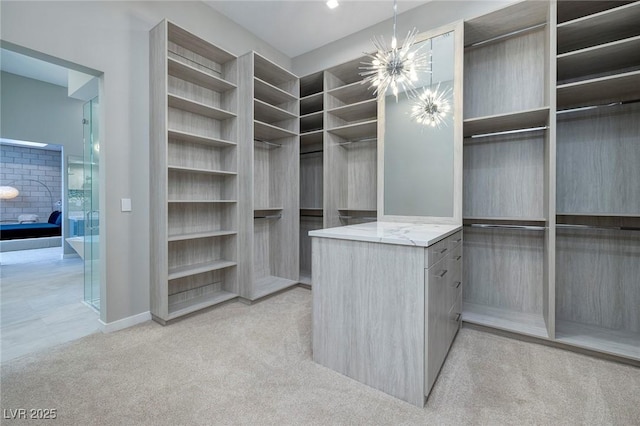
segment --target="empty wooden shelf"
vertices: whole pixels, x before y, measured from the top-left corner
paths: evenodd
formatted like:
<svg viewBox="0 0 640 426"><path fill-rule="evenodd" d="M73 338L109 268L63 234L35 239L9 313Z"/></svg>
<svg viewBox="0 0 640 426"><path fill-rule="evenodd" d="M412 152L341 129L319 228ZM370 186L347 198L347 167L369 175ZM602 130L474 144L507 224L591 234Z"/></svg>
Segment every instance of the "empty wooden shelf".
<svg viewBox="0 0 640 426"><path fill-rule="evenodd" d="M192 143L196 143L205 145L209 145L219 147L226 147L235 146L236 142L229 141L217 138L209 137L184 131L168 129L168 135L169 139L173 139Z"/></svg>
<svg viewBox="0 0 640 426"><path fill-rule="evenodd" d="M543 107L530 110L468 119L463 121L464 137L471 137L479 135L525 129L546 126L549 118L549 107Z"/></svg>
<svg viewBox="0 0 640 426"><path fill-rule="evenodd" d="M559 85L557 88L557 105L559 109L564 108L574 108L586 106L601 105L614 102L622 102L635 100L640 97L640 71L632 71L619 74Z"/></svg>
<svg viewBox="0 0 640 426"><path fill-rule="evenodd" d="M190 65L181 62L173 58L169 57L168 60L168 74L181 79L218 92L224 92L236 88L236 85L221 78Z"/></svg>
<svg viewBox="0 0 640 426"><path fill-rule="evenodd" d="M557 27L558 53L563 53L630 37L640 35L640 2L635 2L570 21L561 23Z"/></svg>
<svg viewBox="0 0 640 426"><path fill-rule="evenodd" d="M605 73L611 73L620 70L630 68L636 68L640 66L640 36L636 36L629 38L615 41L558 55L557 60L557 73L559 81L583 78L587 76Z"/></svg>
<svg viewBox="0 0 640 426"><path fill-rule="evenodd" d="M186 299L175 302L169 305L169 312L168 319L170 320L178 318L203 309L231 300L237 298L237 294L222 290L221 290Z"/></svg>

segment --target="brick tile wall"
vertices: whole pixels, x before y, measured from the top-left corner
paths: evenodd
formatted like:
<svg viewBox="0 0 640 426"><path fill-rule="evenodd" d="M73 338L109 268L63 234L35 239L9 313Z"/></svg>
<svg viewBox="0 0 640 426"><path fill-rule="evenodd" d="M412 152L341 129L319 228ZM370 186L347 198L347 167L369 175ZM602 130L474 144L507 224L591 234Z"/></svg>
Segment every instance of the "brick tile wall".
<svg viewBox="0 0 640 426"><path fill-rule="evenodd" d="M6 185L13 181L17 181L10 185L17 188L20 192L19 196L11 200L0 200L0 221L14 220L21 214L38 214L40 222L46 222L49 216L54 209L46 189L38 183L25 180L29 179L38 180L47 186L51 191L54 203L62 198L62 185L61 152L41 149L7 145L1 144L0 149L0 185Z"/></svg>

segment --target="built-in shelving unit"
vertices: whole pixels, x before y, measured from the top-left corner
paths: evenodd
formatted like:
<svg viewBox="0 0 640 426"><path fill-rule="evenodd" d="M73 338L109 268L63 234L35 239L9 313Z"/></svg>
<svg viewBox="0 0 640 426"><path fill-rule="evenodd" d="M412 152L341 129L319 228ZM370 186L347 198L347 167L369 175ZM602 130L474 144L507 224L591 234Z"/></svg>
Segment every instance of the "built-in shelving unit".
<svg viewBox="0 0 640 426"><path fill-rule="evenodd" d="M548 268L553 254L548 240L553 231L550 199L555 195L546 178L553 168L554 128L550 119L555 82L548 78L551 69L549 57L554 54L553 29L548 20L551 6L549 2L525 1L465 22L464 95L464 163L463 214L465 227L464 302L463 319L468 322L542 338L552 337L553 330L547 326L553 319L552 300L549 296L553 271Z"/></svg>
<svg viewBox="0 0 640 426"><path fill-rule="evenodd" d="M377 220L377 101L372 91L365 85L361 84L362 78L359 73L361 64L367 58L361 57L326 70L324 76L325 90L324 103L325 137L324 212L324 227L333 227Z"/></svg>
<svg viewBox="0 0 640 426"><path fill-rule="evenodd" d="M640 2L595 2L601 7L569 16L558 22L557 146L557 184L556 295L556 340L570 345L640 361L640 309L637 302L640 298L640 267L637 261L640 256L640 193L637 186L640 181L640 146L637 142L640 133L640 43ZM559 2L558 12L575 9L571 2Z"/></svg>
<svg viewBox="0 0 640 426"><path fill-rule="evenodd" d="M255 52L251 52L238 58L240 103L239 147L240 157L240 244L239 277L241 298L253 301L297 284L299 272L299 173L298 162L300 149L299 144L299 81L295 75Z"/></svg>
<svg viewBox="0 0 640 426"><path fill-rule="evenodd" d="M464 184L465 264L464 321L611 355L636 362L640 361L640 265L640 194L637 184L640 180L640 147L637 143L640 127L640 1L572 1L546 2L524 1L465 23L466 50L465 55Z"/></svg>
<svg viewBox="0 0 640 426"><path fill-rule="evenodd" d="M310 231L323 228L323 200L324 142L324 72L320 71L301 78L300 83L300 237L299 241L300 247L300 283L311 286L311 238L307 235Z"/></svg>
<svg viewBox="0 0 640 426"><path fill-rule="evenodd" d="M150 150L151 156L151 312L154 319L163 324L180 317L234 298L238 297L237 262L237 239L238 229L237 206L238 188L237 133L237 74L236 57L166 20L153 29L150 36L151 108Z"/></svg>

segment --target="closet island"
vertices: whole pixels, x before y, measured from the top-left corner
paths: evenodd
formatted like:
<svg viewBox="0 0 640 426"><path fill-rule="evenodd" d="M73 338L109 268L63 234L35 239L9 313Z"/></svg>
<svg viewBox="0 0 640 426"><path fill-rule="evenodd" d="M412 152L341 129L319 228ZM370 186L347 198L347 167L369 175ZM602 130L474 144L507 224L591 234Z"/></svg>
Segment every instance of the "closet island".
<svg viewBox="0 0 640 426"><path fill-rule="evenodd" d="M314 361L370 386L413 404L421 407L435 381L461 323L462 304L462 233L460 225L376 222L312 231L313 305L313 357Z"/></svg>

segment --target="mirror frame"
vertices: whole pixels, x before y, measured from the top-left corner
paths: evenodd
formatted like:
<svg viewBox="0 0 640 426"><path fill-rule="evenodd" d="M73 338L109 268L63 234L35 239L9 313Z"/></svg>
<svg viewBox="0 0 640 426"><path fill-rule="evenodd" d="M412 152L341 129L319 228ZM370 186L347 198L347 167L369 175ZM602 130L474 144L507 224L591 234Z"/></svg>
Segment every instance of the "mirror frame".
<svg viewBox="0 0 640 426"><path fill-rule="evenodd" d="M454 161L453 170L454 174L453 195L453 217L406 216L392 215L386 215L384 211L384 163L385 111L385 97L378 99L378 109L377 132L378 136L377 169L377 186L378 190L377 199L378 211L377 218L378 222L403 222L462 225L462 187L463 165L463 69L464 47L463 21L458 21L430 31L424 32L418 35L416 43L422 42L429 39L453 31L454 41L454 92L453 97Z"/></svg>

